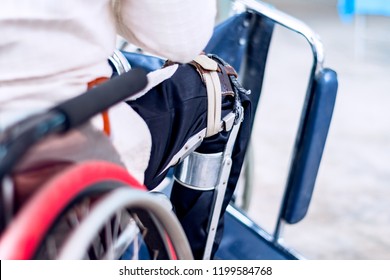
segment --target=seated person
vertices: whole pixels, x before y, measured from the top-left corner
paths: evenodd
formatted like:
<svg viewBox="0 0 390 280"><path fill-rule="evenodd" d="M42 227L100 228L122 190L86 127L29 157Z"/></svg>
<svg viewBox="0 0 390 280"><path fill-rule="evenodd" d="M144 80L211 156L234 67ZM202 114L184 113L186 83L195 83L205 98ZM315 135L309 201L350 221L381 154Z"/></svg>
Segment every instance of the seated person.
<svg viewBox="0 0 390 280"><path fill-rule="evenodd" d="M112 75L112 70L107 61L115 48L117 33L130 42L150 52L180 63L185 63L190 61L201 52L212 34L216 11L216 1L147 0L143 1L128 0L68 1L62 4L46 0L16 2L8 0L3 3L0 13L0 27L2 31L0 62L0 131L9 125L29 115L46 109L60 102L71 98L87 90L88 86ZM88 158L107 158L115 162L121 162L140 182L144 182L144 173L149 161L152 141L150 132L145 122L129 105L121 104L111 110L113 127L111 143L119 152L114 156L112 152L99 149L99 145L108 145L106 137L99 131L99 127L87 125L68 138L81 145L69 146L75 151L69 150L63 152L55 147L47 153L43 152L36 153L35 162L42 161L48 157L58 158L72 162ZM150 75L148 88L152 88L173 75L176 66L171 66ZM85 145L83 138L94 140L95 146ZM18 169L23 169L30 161L30 156ZM67 139L61 139L61 143L65 143Z"/></svg>
<svg viewBox="0 0 390 280"><path fill-rule="evenodd" d="M112 70L106 61L115 48L116 34L149 52L177 62L149 74L149 83L146 90L134 99L116 106L109 110L112 127L112 134L109 139L94 120L64 137L53 136L33 148L16 168L14 176L17 203L21 205L46 178L45 174L52 174L69 164L87 159L104 159L125 166L135 178L151 189L158 185L164 177L168 163L190 136L207 126L207 93L206 86L196 68L189 63L201 52L212 34L216 11L216 2L208 0L145 0L141 1L129 0L70 1L56 2L45 0L30 1L26 0L17 1L5 0L0 11L0 28L2 32L0 43L0 131L19 120L82 93L102 79L111 77ZM206 218L190 226L188 221L192 207L201 195L175 185L172 195L172 201L179 218L191 239L191 232L198 230L192 237L200 242L191 242L195 258L201 258L207 224ZM238 167L232 171L224 209L231 198L240 171L247 135L232 155ZM217 133L204 141L200 148L207 152L222 151L228 134ZM227 96L223 100L225 111L233 108L233 101ZM250 135L243 129L241 134Z"/></svg>

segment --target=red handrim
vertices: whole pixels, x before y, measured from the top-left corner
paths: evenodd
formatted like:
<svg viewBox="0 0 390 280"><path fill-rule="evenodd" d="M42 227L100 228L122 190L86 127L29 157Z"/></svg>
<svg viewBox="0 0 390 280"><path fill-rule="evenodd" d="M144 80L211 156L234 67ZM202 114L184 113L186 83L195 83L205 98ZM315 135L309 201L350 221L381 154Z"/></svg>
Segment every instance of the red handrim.
<svg viewBox="0 0 390 280"><path fill-rule="evenodd" d="M101 161L88 161L73 166L56 176L41 188L28 202L21 210L3 234L0 240L0 259L31 259L49 228L67 205L82 191L96 183L104 181L116 181L140 190L147 191L147 189L129 174L127 170L119 166L112 163Z"/></svg>

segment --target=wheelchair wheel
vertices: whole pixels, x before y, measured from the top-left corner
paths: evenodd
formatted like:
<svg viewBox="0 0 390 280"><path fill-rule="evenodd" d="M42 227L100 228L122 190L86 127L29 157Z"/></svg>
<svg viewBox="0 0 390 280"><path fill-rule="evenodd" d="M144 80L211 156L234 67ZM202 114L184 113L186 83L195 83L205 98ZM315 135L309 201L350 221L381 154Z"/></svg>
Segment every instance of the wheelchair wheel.
<svg viewBox="0 0 390 280"><path fill-rule="evenodd" d="M95 247L97 231L101 234L108 231L116 231L111 225L120 225L120 217L127 213L126 232L127 240L134 242L131 244L122 241L115 245L113 240L106 240L107 246L111 250L106 250L104 257L106 259L114 259L120 257L114 253L118 251L118 245L126 245L122 248L127 248L125 259L137 259L145 257L145 249L142 255L142 244L139 244L139 238L142 236L141 242L148 242L149 250L149 254L146 258L157 259L165 258L172 259L192 259L191 251L183 231L178 221L170 209L163 205L156 195L122 187L112 191L105 195L99 202L94 205L89 214L71 234L71 235L63 247L59 257L61 259L80 259L89 257L85 254ZM153 229L154 234L146 236Z"/></svg>
<svg viewBox="0 0 390 280"><path fill-rule="evenodd" d="M145 187L140 184L123 168L108 162L93 161L83 163L73 166L56 176L41 188L18 213L7 229L3 232L0 242L0 259L56 259L67 239L72 235L72 231L80 226L99 202L105 200L105 195L117 188L127 186L128 191L137 189L139 193L147 194ZM88 246L88 250L82 256L91 259L112 258L120 256L131 243L138 244L142 243L145 249L152 258L156 256L155 248L159 248L162 252L156 255L165 257L175 256L175 252L169 251L179 246L166 246L169 242L162 245L149 244L150 239L146 238L151 232L156 234L155 228L145 229L142 220L151 219L148 211L144 211L140 205L138 212L144 214L136 216L127 208L122 212L117 206L116 219L107 220L103 230L93 232L95 236L92 246ZM131 239L135 234L129 234L130 230L136 231L140 227L137 242ZM160 238L156 238L156 241L167 240L166 234ZM83 244L77 244L84 248Z"/></svg>

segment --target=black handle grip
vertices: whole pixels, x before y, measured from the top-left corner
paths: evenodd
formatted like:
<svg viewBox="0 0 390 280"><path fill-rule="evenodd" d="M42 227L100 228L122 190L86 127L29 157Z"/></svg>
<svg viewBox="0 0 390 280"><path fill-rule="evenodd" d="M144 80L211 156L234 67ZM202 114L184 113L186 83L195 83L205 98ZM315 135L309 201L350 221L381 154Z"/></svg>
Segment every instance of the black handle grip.
<svg viewBox="0 0 390 280"><path fill-rule="evenodd" d="M66 123L64 129L66 131L76 127L86 122L95 115L124 100L143 89L147 84L147 78L145 70L138 68L115 77L100 85L80 95L62 103L51 109L51 111L59 112L65 115L66 119Z"/></svg>

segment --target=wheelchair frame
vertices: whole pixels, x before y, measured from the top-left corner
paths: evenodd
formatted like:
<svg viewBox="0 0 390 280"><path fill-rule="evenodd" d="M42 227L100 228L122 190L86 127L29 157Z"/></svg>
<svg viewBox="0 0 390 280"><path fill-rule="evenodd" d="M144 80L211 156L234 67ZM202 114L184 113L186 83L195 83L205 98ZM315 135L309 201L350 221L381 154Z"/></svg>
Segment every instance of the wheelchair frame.
<svg viewBox="0 0 390 280"><path fill-rule="evenodd" d="M216 33L226 34L231 22L238 21L234 24L236 31L228 30L232 35L213 39L206 48L207 53L216 53L238 70L243 86L252 91L251 99L256 108L259 102L268 51L274 26L278 24L304 37L310 45L313 55L313 63L299 127L282 202L274 233L270 234L254 223L233 203L227 208L225 233L216 255L217 259L299 259L304 258L280 242L283 225L297 223L305 217L310 203L333 111L337 90L337 77L334 71L324 67L324 52L322 44L317 35L304 23L264 3L254 0L238 0L234 1L240 12L216 28ZM37 142L51 133L60 133L78 125L89 119L91 115L78 119L58 114L56 110L50 110L48 113L34 116L1 139L2 149L14 151L6 160L2 157L0 172L3 183L1 197L4 219L3 224L10 223L6 230L13 229L12 213L3 210L9 208L10 186L7 176L16 162L31 145L26 137L34 134L33 142ZM106 201L118 201L119 197L127 197L128 201L117 202L126 209L141 208L150 214L149 219L162 237L161 246L165 248L167 258L191 259L188 242L174 217L157 196L139 191L123 188L123 185L136 186L136 182L126 179L117 184L119 190L107 189L102 196L102 204ZM22 255L10 255L25 237L21 236L16 241L13 234L2 234L0 241L0 258L33 258L33 253ZM68 244L59 256L63 258L82 258L85 247L75 255L69 253L84 233L79 235L72 233ZM117 52L109 59L122 77L130 69L121 54ZM161 60L153 58L137 61L131 66L152 69L161 66ZM124 99L123 95L112 102L95 108L92 115L103 110ZM74 103L66 102L56 107L61 113L66 112ZM86 217L83 228L98 223L98 219ZM143 203L131 202L130 196L136 196L141 192L139 200L145 199ZM237 44L234 49L226 48L225 42L231 39L230 44ZM82 239L87 245L93 242L92 236ZM54 192L59 180L47 188ZM20 150L20 145L14 145L16 141L22 142L24 148ZM104 227L103 223L96 226L97 231ZM31 241L26 239L24 245L28 246ZM59 209L58 214L68 206L63 204L63 209ZM246 168L251 169L251 162L247 163ZM214 218L220 215L218 211L213 214ZM37 127L43 132L37 135ZM252 247L249 251L245 243ZM106 182L107 178L103 176L102 181ZM247 178L249 185L254 184ZM95 208L103 207L98 203ZM42 131L42 122L46 128ZM114 256L106 253L105 257ZM113 217L109 215L108 222ZM116 213L113 208L112 216Z"/></svg>

